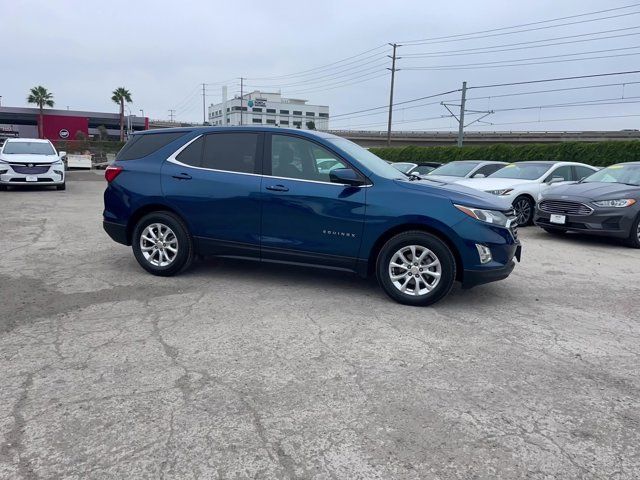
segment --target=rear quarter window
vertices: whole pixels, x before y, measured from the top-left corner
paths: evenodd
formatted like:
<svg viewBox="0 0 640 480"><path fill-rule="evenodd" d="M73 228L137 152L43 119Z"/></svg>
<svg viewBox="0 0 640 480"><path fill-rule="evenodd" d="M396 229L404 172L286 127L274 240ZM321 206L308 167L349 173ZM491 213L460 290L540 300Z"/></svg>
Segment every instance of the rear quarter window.
<svg viewBox="0 0 640 480"><path fill-rule="evenodd" d="M175 140L187 134L189 132L168 132L166 133L158 133L134 135L132 139L128 141L120 151L116 157L116 161L124 161L142 158L153 153L163 147Z"/></svg>

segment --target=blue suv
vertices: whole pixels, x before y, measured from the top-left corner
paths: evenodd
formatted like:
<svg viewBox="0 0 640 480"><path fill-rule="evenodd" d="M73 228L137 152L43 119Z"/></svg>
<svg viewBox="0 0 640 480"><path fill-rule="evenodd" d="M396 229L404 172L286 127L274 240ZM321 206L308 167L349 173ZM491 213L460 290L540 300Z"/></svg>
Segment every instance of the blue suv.
<svg viewBox="0 0 640 480"><path fill-rule="evenodd" d="M491 195L464 187L403 174L367 150L346 139L320 132L263 127L195 127L141 132L132 136L105 173L108 185L104 194L104 228L114 241L131 246L138 263L152 275L171 276L187 268L196 255L230 257L326 268L357 273L363 276L375 274L386 294L402 304L429 305L446 296L457 279L465 287L507 278L521 253L511 206Z"/></svg>

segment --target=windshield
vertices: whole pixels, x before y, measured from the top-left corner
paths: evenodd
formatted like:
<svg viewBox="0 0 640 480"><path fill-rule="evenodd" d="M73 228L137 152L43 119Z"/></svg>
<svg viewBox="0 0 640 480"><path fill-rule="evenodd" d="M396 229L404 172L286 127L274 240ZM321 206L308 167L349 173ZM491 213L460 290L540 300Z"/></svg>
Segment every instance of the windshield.
<svg viewBox="0 0 640 480"><path fill-rule="evenodd" d="M21 154L44 155L55 155L55 151L49 143L45 142L6 142L3 150L3 154Z"/></svg>
<svg viewBox="0 0 640 480"><path fill-rule="evenodd" d="M460 177L464 177L477 167L481 162L456 162L454 161L437 168L431 171L428 175L438 175Z"/></svg>
<svg viewBox="0 0 640 480"><path fill-rule="evenodd" d="M398 162L400 163L396 163L392 164L393 167L400 171L404 173L408 173L412 168L416 167L416 164L412 163L406 163Z"/></svg>
<svg viewBox="0 0 640 480"><path fill-rule="evenodd" d="M509 164L489 176L488 178L505 178L527 180L534 180L543 176L552 166L552 164L544 163L519 163L517 164Z"/></svg>
<svg viewBox="0 0 640 480"><path fill-rule="evenodd" d="M347 153L368 169L374 174L387 179L398 179L403 178L407 178L395 168L374 154L360 146L346 139L338 138L330 138L328 141Z"/></svg>
<svg viewBox="0 0 640 480"><path fill-rule="evenodd" d="M590 182L619 183L636 185L640 186L640 165L625 165L621 164L619 165L614 165L601 170L584 179L583 182Z"/></svg>

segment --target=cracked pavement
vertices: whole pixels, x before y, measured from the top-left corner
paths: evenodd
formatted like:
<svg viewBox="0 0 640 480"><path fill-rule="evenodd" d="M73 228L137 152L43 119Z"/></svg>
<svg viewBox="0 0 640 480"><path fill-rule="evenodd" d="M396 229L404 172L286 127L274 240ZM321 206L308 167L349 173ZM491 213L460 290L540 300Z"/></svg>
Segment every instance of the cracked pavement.
<svg viewBox="0 0 640 480"><path fill-rule="evenodd" d="M188 272L170 279L150 276L137 265L129 248L113 243L101 229L103 181L94 172L70 172L67 191L0 191L0 379L0 478L5 479L485 479L636 479L640 477L640 252L611 241L574 236L555 238L536 228L522 229L523 261L508 280L465 291L456 288L448 298L431 308L415 308L394 304L373 282L340 273L227 260L198 261Z"/></svg>

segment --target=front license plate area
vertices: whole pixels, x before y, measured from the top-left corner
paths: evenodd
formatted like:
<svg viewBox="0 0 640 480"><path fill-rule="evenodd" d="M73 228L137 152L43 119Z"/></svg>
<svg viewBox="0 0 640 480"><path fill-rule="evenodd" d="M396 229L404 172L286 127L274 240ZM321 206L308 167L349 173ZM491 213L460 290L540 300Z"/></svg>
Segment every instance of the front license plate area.
<svg viewBox="0 0 640 480"><path fill-rule="evenodd" d="M550 223L561 224L565 224L566 222L566 217L565 215L551 214L550 217Z"/></svg>
<svg viewBox="0 0 640 480"><path fill-rule="evenodd" d="M37 182L38 180L37 176L27 176L26 179L27 182Z"/></svg>

